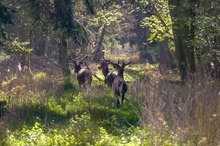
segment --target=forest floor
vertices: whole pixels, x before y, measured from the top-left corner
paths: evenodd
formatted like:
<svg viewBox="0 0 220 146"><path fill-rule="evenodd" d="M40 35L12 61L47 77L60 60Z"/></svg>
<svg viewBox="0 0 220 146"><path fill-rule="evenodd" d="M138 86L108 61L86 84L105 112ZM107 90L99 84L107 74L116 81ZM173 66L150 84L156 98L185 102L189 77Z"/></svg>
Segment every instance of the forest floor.
<svg viewBox="0 0 220 146"><path fill-rule="evenodd" d="M75 73L67 78L63 78L61 68L52 61L44 58L32 57L30 64L31 73L20 72L18 63L16 59L11 59L0 63L0 100L7 100L7 105L0 109L5 114L0 117L0 145L35 145L94 145L98 146L105 145L124 145L128 146L132 145L161 145L165 146L172 145L194 145L219 144L219 131L214 129L219 128L218 116L212 118L212 126L206 126L206 129L201 129L206 122L204 119L211 114L216 114L212 111L218 111L218 104L212 104L218 102L218 98L214 98L212 102L206 104L213 108L194 117L195 125L193 125L188 113L190 108L191 102L183 100L186 97L192 95L186 95L186 91L192 94L191 85L183 85L170 82L171 78L178 81L178 75L172 73L165 76L160 74L157 65L151 65L144 63L139 64L135 59L134 64L128 66L125 70L125 78L129 88L126 94L127 99L121 107L116 107L115 100L112 91L101 81L94 77L93 78L92 86L88 94L78 87ZM199 95L206 93L211 96L216 97L217 91L215 84L211 83L208 85L199 83L198 90L195 86L193 91ZM88 65L96 76L103 80L104 78L100 70L97 69L98 64L90 63ZM212 93L203 92L199 91L206 86L213 86ZM193 109L197 111L204 110L203 106ZM196 105L200 105L200 102L196 101ZM112 66L109 70L113 71Z"/></svg>

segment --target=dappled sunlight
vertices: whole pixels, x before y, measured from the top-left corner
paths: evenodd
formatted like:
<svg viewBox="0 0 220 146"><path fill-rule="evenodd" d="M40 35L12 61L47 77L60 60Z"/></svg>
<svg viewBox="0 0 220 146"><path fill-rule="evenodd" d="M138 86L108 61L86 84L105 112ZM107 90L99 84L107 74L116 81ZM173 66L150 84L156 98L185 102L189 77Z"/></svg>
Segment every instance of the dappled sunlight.
<svg viewBox="0 0 220 146"><path fill-rule="evenodd" d="M208 80L203 82L194 83L194 89L190 90L191 84L179 84L172 81L173 77L161 77L158 73L157 66L147 66L144 64L132 64L125 69L124 77L128 84L128 92L126 95L126 99L123 104L117 107L112 89L105 85L103 81L98 79L104 79L103 73L99 70L95 71L98 78L94 78L92 84L88 92L80 89L75 75L65 78L55 78L43 72L36 73L31 75L23 75L19 77L15 76L8 80L2 80L1 87L1 98L7 101L7 111L3 119L3 126L6 121L10 139L6 137L5 142L9 144L16 141L20 141L27 142L27 139L20 139L20 135L28 133L39 138L38 145L43 144L40 139L44 137L51 140L44 144L66 143L77 143L82 144L87 142L95 144L121 144L125 145L138 144L142 143L148 145L154 144L163 145L184 144L189 145L193 143L195 139L201 140L205 137L209 139L208 135L201 129L206 120L202 117L208 117L214 124L206 127L206 132L215 132L215 137L218 137L216 129L217 127L217 113L214 112L219 105L214 106L213 102L218 103L216 98L209 102L206 102L209 110L205 110L200 103L207 100L202 94L214 97L218 93L215 89L215 83ZM199 91L203 88L208 89L208 86L213 88L213 95L207 90ZM187 95L187 93L193 94L195 100L193 104L188 98L192 95ZM66 134L71 136L64 139L60 138ZM192 118L196 119L196 123L192 124ZM72 133L71 129L75 129L77 133ZM195 115L191 118L190 112ZM193 136L189 133L193 131ZM202 101L197 100L199 97ZM201 110L204 111L202 116ZM185 126L189 126L188 130ZM54 138L58 138L57 142ZM157 140L160 136L160 141Z"/></svg>

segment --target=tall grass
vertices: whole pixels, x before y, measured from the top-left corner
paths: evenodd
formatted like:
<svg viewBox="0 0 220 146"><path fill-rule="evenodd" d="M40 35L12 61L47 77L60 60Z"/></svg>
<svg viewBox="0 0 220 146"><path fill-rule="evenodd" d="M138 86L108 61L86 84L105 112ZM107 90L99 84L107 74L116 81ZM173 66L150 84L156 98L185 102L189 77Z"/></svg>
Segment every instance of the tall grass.
<svg viewBox="0 0 220 146"><path fill-rule="evenodd" d="M79 89L77 81L74 75L68 78L63 78L55 76L50 76L44 72L40 72L32 74L8 74L8 77L2 76L0 78L1 83L0 88L1 93L0 98L7 101L7 111L3 117L0 117L0 145L12 145L16 143L20 145L94 145L98 146L103 145L140 145L153 146L184 145L188 146L193 145L220 145L220 106L219 83L208 77L197 76L193 81L188 81L184 83L167 80L162 78L158 78L158 72L154 68L145 68L145 65L136 67L133 65L125 69L125 79L128 83L129 90L126 94L127 99L120 108L116 107L115 100L112 91L100 81L94 78L90 92L86 93ZM102 77L101 71L97 71L97 76ZM144 77L147 75L151 75L151 77Z"/></svg>
<svg viewBox="0 0 220 146"><path fill-rule="evenodd" d="M160 140L152 138L151 145L164 145L164 141L171 142L176 142L182 145L219 145L220 143L220 92L220 88L219 83L208 77L206 78L200 76L196 77L194 81L188 81L184 84L177 82L172 82L168 80L160 79L162 80L154 79L134 82L131 90L131 97L133 101L133 107L136 108L136 112L139 116L143 130L153 131L145 137L143 137L143 142L144 144L147 137L159 137L164 140L158 141Z"/></svg>

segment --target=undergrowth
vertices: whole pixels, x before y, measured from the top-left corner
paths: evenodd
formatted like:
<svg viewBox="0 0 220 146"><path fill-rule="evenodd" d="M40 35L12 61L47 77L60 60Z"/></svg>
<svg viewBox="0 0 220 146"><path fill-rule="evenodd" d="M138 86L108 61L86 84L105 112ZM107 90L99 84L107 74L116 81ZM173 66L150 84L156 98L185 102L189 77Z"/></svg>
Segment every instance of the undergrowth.
<svg viewBox="0 0 220 146"><path fill-rule="evenodd" d="M112 91L97 78L93 78L92 86L88 94L78 87L77 81L75 75L65 78L50 76L43 72L31 74L11 74L7 77L1 77L1 83L0 88L1 92L0 99L7 101L7 110L4 116L0 117L0 145L7 146L15 145L19 146L30 145L40 146L57 145L74 145L79 146L83 145L106 146L120 145L133 146L140 145L153 146L151 145L159 146L206 145L219 144L219 131L214 129L219 129L219 119L220 103L218 92L217 84L210 81L184 85L170 83L159 78L157 71L155 66L136 65L132 65L125 69L125 79L128 83L129 89L124 104L117 109ZM102 79L104 78L99 69L95 75ZM211 126L205 125L207 117L209 124L215 124ZM205 97L214 98L209 103ZM200 91L201 89L205 89L208 87L213 87L206 90ZM206 102L206 108L202 103ZM148 77L150 71L152 76Z"/></svg>

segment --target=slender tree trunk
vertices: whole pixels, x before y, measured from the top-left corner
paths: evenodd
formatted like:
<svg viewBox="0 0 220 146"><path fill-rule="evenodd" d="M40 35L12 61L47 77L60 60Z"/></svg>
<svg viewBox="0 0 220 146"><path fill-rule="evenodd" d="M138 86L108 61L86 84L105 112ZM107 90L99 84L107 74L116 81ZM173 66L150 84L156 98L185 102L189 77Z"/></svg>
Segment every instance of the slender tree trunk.
<svg viewBox="0 0 220 146"><path fill-rule="evenodd" d="M143 37L143 46L144 44L143 48L145 52L146 51L148 50L149 42L148 40L149 36L149 29L148 25L145 29L144 27L143 34L144 32Z"/></svg>
<svg viewBox="0 0 220 146"><path fill-rule="evenodd" d="M138 32L139 37L138 44L138 48L142 51L146 51L148 50L149 42L148 40L149 36L149 30L148 26L144 27L144 28L138 25L138 30L137 34ZM138 24L144 19L145 16L146 18L146 14L142 12L144 11L139 11L138 14L139 18L138 16Z"/></svg>
<svg viewBox="0 0 220 146"><path fill-rule="evenodd" d="M159 45L160 49L160 56L159 69L161 73L164 73L166 70L167 69L172 67L172 61L173 59L168 46L168 38L165 38L164 41L160 42L160 47Z"/></svg>
<svg viewBox="0 0 220 146"><path fill-rule="evenodd" d="M97 52L102 52L102 45L106 31L106 26L104 26L102 30L101 36L98 44Z"/></svg>
<svg viewBox="0 0 220 146"><path fill-rule="evenodd" d="M28 69L26 70L30 71L30 52L29 52L26 50L21 50L21 55L22 61L21 65L22 63L21 68L22 66L22 71L26 71L24 70ZM27 42L29 39L29 31L27 26L25 26L25 22L23 17L22 19L24 20L21 22L21 33L20 31L21 38L21 42Z"/></svg>
<svg viewBox="0 0 220 146"><path fill-rule="evenodd" d="M99 62L102 56L102 45L106 31L106 26L104 26L101 33L100 39L98 44L97 49L95 52L93 60L96 62Z"/></svg>
<svg viewBox="0 0 220 146"><path fill-rule="evenodd" d="M63 71L63 75L65 76L69 76L71 74L68 61L68 56L67 58L68 54L68 50L67 39L65 36L66 35L62 36L61 41L61 46L59 50L59 61L62 67Z"/></svg>
<svg viewBox="0 0 220 146"><path fill-rule="evenodd" d="M49 47L50 40L48 36L46 36L45 39L45 45L44 43L45 50L44 55L47 54L45 55L50 56Z"/></svg>

